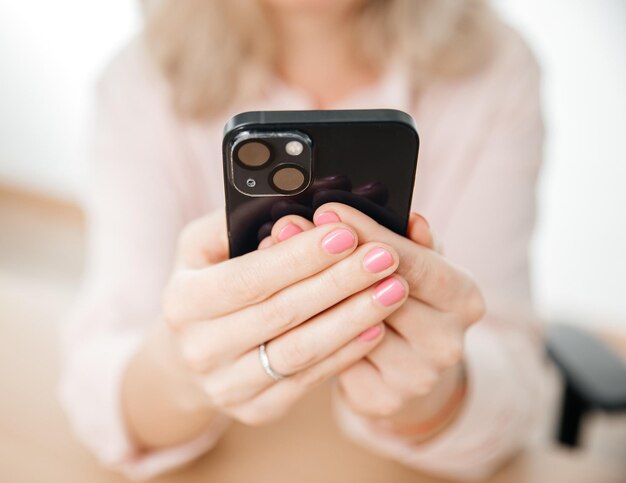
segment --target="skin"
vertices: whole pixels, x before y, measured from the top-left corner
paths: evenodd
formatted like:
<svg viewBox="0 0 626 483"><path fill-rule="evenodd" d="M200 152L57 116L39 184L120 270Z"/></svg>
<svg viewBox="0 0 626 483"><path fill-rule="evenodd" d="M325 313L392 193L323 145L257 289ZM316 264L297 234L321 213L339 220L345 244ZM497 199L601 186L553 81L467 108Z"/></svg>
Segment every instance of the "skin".
<svg viewBox="0 0 626 483"><path fill-rule="evenodd" d="M270 12L279 47L277 73L284 83L298 90L306 92L316 108L323 109L333 105L348 96L356 90L375 83L381 73L379 66L363 65L354 54L350 36L352 11L360 5L361 0L261 0Z"/></svg>
<svg viewBox="0 0 626 483"><path fill-rule="evenodd" d="M399 309L385 319L386 334L382 342L362 359L338 375L339 391L335 394L352 410L384 428L395 427L411 427L437 419L431 430L408 435L415 442L425 441L446 427L460 409L461 401L441 419L439 413L455 392L465 381L462 357L464 336L467 329L484 315L485 305L481 292L471 277L461 269L450 264L435 248L435 242L427 221L419 214L411 213L407 238L397 235L355 209L335 202L319 208L313 220L317 225L319 213L334 213L337 218L353 227L362 243L378 239L393 246L401 259L396 273L406 279L410 292L408 299ZM274 233L280 233L286 225L296 225L304 231L314 228L315 224L299 216L288 216L277 222L271 236L262 241L261 246L268 247L281 242ZM297 231L289 229L290 234Z"/></svg>
<svg viewBox="0 0 626 483"><path fill-rule="evenodd" d="M433 248L433 236L424 218L412 214L407 238L398 236L352 208L330 203L315 213L334 212L338 221L320 226L293 215L279 220L257 251L229 261L226 230L222 209L193 222L179 236L177 262L163 297L163 314L130 362L122 382L122 409L130 435L139 448L156 449L188 441L205 431L220 412L252 426L278 419L303 395L327 379L337 377L336 396L353 411L382 427L411 427L420 422L437 421L428 431L410 435L415 442L425 441L444 429L462 405L460 400L443 419L439 414L464 381L463 342L465 331L484 314L484 303L478 287L463 270L452 265ZM376 72L354 63L343 27L357 0L264 0L273 15L283 50L278 70L284 81L309 93L319 107L325 107L376 79ZM378 282L393 278L405 289L401 299L387 307L374 297ZM337 230L348 230L354 242L341 253L329 253L322 244L326 236ZM365 268L363 258L373 249L384 249L392 257L392 265L375 274ZM273 369L291 377L275 382L264 373L258 361L257 346L265 341ZM374 326L375 338L362 335Z"/></svg>
<svg viewBox="0 0 626 483"><path fill-rule="evenodd" d="M264 248L228 261L224 214L218 211L189 225L181 235L177 266L165 292L163 317L130 364L123 385L123 402L128 425L138 445L145 448L158 448L186 441L203 432L218 411L252 426L280 418L302 395L330 377L338 376L343 399L354 410L375 420L407 419L412 423L430 417L453 392L462 352L463 331L482 316L484 306L478 288L466 274L432 250L432 236L423 218L413 215L408 239L398 236L352 208L335 203L321 207L316 214L333 211L342 222L315 226L303 218L288 216L276 222L269 240L264 240ZM386 307L373 298L377 282L391 278L398 280L407 292L398 302ZM364 257L372 250L382 248L390 254L394 263L376 274L364 267ZM323 239L337 230L352 233L353 243L341 253L333 254L324 249ZM265 340L274 370L291 377L275 382L261 370L256 347ZM362 340L358 335L377 325L381 332L371 340ZM288 229L292 237L280 240L285 225L297 225L301 230Z"/></svg>

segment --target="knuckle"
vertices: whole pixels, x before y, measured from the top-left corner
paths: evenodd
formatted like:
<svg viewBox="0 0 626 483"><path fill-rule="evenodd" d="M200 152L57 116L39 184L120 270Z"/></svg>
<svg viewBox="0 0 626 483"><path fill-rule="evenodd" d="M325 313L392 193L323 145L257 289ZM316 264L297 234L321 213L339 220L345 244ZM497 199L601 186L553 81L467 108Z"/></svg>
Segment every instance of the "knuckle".
<svg viewBox="0 0 626 483"><path fill-rule="evenodd" d="M217 366L219 357L218 353L214 350L212 346L205 346L194 341L192 342L183 342L181 349L181 356L186 365L194 372L203 373Z"/></svg>
<svg viewBox="0 0 626 483"><path fill-rule="evenodd" d="M205 390L214 405L218 407L226 407L231 406L240 402L240 398L238 394L235 393L231 387L217 384L206 383L205 386Z"/></svg>
<svg viewBox="0 0 626 483"><path fill-rule="evenodd" d="M435 277L435 286L436 290L442 291L446 291L450 289L450 287L454 287L454 279L455 275L447 270L439 270Z"/></svg>
<svg viewBox="0 0 626 483"><path fill-rule="evenodd" d="M270 408L263 407L256 403L249 403L239 410L235 412L234 417L247 426L262 426L278 419L285 413L284 409L278 405L275 405Z"/></svg>
<svg viewBox="0 0 626 483"><path fill-rule="evenodd" d="M410 263L405 276L410 283L415 284L420 283L428 277L428 264L423 256L416 256Z"/></svg>
<svg viewBox="0 0 626 483"><path fill-rule="evenodd" d="M242 301L244 305L252 305L264 300L264 293L262 286L259 282L259 274L256 268L243 265L240 265L234 269L227 271L224 276L222 287L227 287L238 292L238 298Z"/></svg>
<svg viewBox="0 0 626 483"><path fill-rule="evenodd" d="M303 388L311 388L316 386L322 383L328 379L331 375L319 370L313 370L316 368L311 368L310 370L302 371L291 377L297 380L295 381Z"/></svg>
<svg viewBox="0 0 626 483"><path fill-rule="evenodd" d="M202 379L202 387L204 391L214 405L218 407L225 406L229 405L224 401L227 399L226 394L226 389L218 382L214 380L214 378L208 376Z"/></svg>
<svg viewBox="0 0 626 483"><path fill-rule="evenodd" d="M390 389L373 394L366 398L361 395L358 397L351 397L347 399L351 407L358 413L368 417L379 418L385 418L393 415L400 411L404 405L405 401L405 397L398 392Z"/></svg>
<svg viewBox="0 0 626 483"><path fill-rule="evenodd" d="M322 280L322 285L327 292L342 293L345 291L346 283L345 277L343 277L335 264L327 269L321 274Z"/></svg>
<svg viewBox="0 0 626 483"><path fill-rule="evenodd" d="M259 305L259 313L262 321L266 321L279 330L286 330L297 324L297 313L294 304L288 303L283 296L277 294Z"/></svg>
<svg viewBox="0 0 626 483"><path fill-rule="evenodd" d="M293 249L285 250L281 255L280 264L283 270L291 272L297 273L302 270L303 260L307 259L308 247L301 244L296 244ZM303 248L307 253L302 253Z"/></svg>
<svg viewBox="0 0 626 483"><path fill-rule="evenodd" d="M200 220L196 219L188 223L184 226L180 232L178 239L178 244L179 252L185 252L188 248L193 242L200 227Z"/></svg>
<svg viewBox="0 0 626 483"><path fill-rule="evenodd" d="M189 346L183 348L182 353L182 357L186 365L190 369L194 372L201 373L206 369L208 365L208 361L205 357L205 355L194 347L187 347Z"/></svg>
<svg viewBox="0 0 626 483"><path fill-rule="evenodd" d="M453 342L447 342L445 347L437 351L436 360L437 368L441 370L447 369L457 364L462 360L464 352L462 341L455 341Z"/></svg>
<svg viewBox="0 0 626 483"><path fill-rule="evenodd" d="M412 384L413 396L425 396L431 393L435 387L438 380L439 379L435 371L424 371L420 376L415 378Z"/></svg>
<svg viewBox="0 0 626 483"><path fill-rule="evenodd" d="M400 395L402 401L408 400L412 398L424 396L430 393L435 382L434 372L431 372L428 367L423 366L418 370L405 371L403 374L397 374L392 384L392 386L396 393Z"/></svg>
<svg viewBox="0 0 626 483"><path fill-rule="evenodd" d="M467 319L472 323L476 322L482 318L483 318L486 312L486 304L483 295L476 285L473 282L465 298L464 305L464 313Z"/></svg>
<svg viewBox="0 0 626 483"><path fill-rule="evenodd" d="M374 416L383 418L392 416L398 412L403 407L404 403L404 399L400 395L388 393L385 397L380 398L375 407L373 408Z"/></svg>
<svg viewBox="0 0 626 483"><path fill-rule="evenodd" d="M278 420L282 418L285 412L285 411L279 408L273 408L271 411L264 415L263 424L268 423L270 423Z"/></svg>
<svg viewBox="0 0 626 483"><path fill-rule="evenodd" d="M307 388L315 387L325 381L328 378L324 374L318 371L306 371L300 376L298 381L302 387Z"/></svg>
<svg viewBox="0 0 626 483"><path fill-rule="evenodd" d="M170 328L177 329L182 325L185 317L185 308L184 297L186 282L185 278L177 275L169 282L163 294L162 307L163 315Z"/></svg>
<svg viewBox="0 0 626 483"><path fill-rule="evenodd" d="M237 411L232 415L242 423L249 426L260 426L269 422L264 414L263 414L255 408L250 408L252 409L248 409Z"/></svg>
<svg viewBox="0 0 626 483"><path fill-rule="evenodd" d="M316 354L309 345L301 338L293 337L292 341L286 340L280 348L277 355L277 359L281 363L281 368L287 368L287 370L283 369L281 372L292 373L297 372L307 367L316 361Z"/></svg>

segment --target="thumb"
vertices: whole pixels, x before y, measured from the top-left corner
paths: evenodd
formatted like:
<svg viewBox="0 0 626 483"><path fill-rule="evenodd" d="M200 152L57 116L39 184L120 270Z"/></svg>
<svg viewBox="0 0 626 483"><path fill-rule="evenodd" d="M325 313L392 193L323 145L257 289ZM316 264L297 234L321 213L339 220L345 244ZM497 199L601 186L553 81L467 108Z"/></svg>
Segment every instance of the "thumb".
<svg viewBox="0 0 626 483"><path fill-rule="evenodd" d="M225 215L223 210L217 210L208 214L189 223L182 231L179 237L176 262L177 266L196 269L205 267L228 259L229 254L226 225Z"/></svg>
<svg viewBox="0 0 626 483"><path fill-rule="evenodd" d="M407 232L407 237L414 242L431 249L436 249L436 245L435 238L430 228L428 221L420 214L413 212L410 214Z"/></svg>

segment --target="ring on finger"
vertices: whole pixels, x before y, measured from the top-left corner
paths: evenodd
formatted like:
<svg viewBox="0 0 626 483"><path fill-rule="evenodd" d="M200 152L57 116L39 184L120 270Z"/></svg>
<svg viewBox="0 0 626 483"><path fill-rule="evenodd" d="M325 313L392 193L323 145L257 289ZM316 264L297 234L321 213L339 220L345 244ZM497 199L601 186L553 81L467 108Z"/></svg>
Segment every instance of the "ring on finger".
<svg viewBox="0 0 626 483"><path fill-rule="evenodd" d="M266 342L259 345L258 355L261 365L266 374L274 380L278 381L288 376L286 376L274 370L271 365L269 359L266 348Z"/></svg>

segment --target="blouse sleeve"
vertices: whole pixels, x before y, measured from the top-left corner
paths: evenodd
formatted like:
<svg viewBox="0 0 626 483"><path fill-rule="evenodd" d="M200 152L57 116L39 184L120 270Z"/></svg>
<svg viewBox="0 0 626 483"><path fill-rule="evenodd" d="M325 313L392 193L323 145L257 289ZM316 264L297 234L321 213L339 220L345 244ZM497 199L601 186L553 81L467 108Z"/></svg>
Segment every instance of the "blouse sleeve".
<svg viewBox="0 0 626 483"><path fill-rule="evenodd" d="M79 439L105 464L121 471L132 479L143 479L191 460L214 445L227 424L226 418L217 418L202 436L182 446L149 453L139 453L130 442L121 414L120 385L125 368L142 341L145 333L159 318L161 292L167 280L178 233L188 217L176 183L177 175L172 166L184 162L176 135L177 131L162 99L163 92L137 46L133 46L120 55L108 69L98 86L96 118L92 148L93 170L86 199L88 230L87 274L81 296L62 328L63 371L59 391L61 402Z"/></svg>
<svg viewBox="0 0 626 483"><path fill-rule="evenodd" d="M529 244L535 217L535 184L542 157L543 130L540 105L540 80L538 65L520 40L516 38L480 82L488 87L479 95L466 97L468 109L475 102L494 107L483 117L481 126L463 126L482 139L477 149L468 149L466 158L462 160L464 176L462 183L448 185L449 190L456 193L442 235L445 254L450 260L470 271L483 291L487 306L487 316L467 332L465 357L468 376L468 392L460 413L447 429L424 444L411 444L399 438L380 435L370 422L353 413L336 397L335 411L339 424L350 438L374 451L417 469L460 480L483 479L507 458L524 445L533 429L545 385L541 331L536 317L533 312L529 284ZM458 120L448 119L449 125L458 125Z"/></svg>

